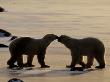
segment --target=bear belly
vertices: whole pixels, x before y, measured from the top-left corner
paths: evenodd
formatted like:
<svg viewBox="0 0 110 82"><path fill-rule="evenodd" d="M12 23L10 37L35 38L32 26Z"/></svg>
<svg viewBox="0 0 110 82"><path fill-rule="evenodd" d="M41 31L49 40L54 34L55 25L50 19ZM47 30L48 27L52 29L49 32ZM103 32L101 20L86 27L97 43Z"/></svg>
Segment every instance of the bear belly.
<svg viewBox="0 0 110 82"><path fill-rule="evenodd" d="M35 55L36 54L37 55L38 50L33 48L27 48L24 50L24 54L29 55Z"/></svg>

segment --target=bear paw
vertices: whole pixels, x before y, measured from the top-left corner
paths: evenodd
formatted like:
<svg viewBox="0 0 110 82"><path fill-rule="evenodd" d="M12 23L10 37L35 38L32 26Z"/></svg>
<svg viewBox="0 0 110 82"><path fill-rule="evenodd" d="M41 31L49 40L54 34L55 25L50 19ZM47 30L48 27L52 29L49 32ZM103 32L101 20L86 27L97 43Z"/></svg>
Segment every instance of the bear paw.
<svg viewBox="0 0 110 82"><path fill-rule="evenodd" d="M43 65L43 66L40 67L42 68L49 68L51 67L47 65Z"/></svg>

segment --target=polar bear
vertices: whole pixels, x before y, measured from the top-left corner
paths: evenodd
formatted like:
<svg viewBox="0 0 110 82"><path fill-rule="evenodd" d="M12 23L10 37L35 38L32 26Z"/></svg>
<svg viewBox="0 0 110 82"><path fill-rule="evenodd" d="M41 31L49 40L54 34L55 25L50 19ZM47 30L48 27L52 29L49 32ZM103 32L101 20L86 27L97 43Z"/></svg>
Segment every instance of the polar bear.
<svg viewBox="0 0 110 82"><path fill-rule="evenodd" d="M65 35L61 35L58 39L58 42L60 42L66 46L71 52L72 60L71 65L70 65L66 67L71 67L72 69L70 70L74 70L74 68L76 64L80 64L81 66L85 68L85 67L87 68L91 68L91 67L93 63L93 59L95 58L99 64L100 65L95 67L97 68L101 68L99 69L104 68L105 68L105 62L104 58L105 48L103 43L99 40L95 38L90 37L81 39L77 39L73 38L70 37ZM84 56L87 56L87 64L85 64L82 60L83 55Z"/></svg>
<svg viewBox="0 0 110 82"><path fill-rule="evenodd" d="M32 63L34 55L38 55L37 56L38 61L42 68L45 68L50 66L46 65L44 61L47 47L48 47L51 42L58 38L58 36L53 34L48 34L46 35L42 38L40 39L36 39L29 37L21 37L16 39L11 42L9 46L9 50L11 54L11 58L7 61L7 63L9 66L9 68L12 68L16 66L14 64L17 60L18 66L18 67L22 67L24 66L23 62L23 58L22 57L24 54L28 56L27 59L27 64L26 62L25 66L29 67L33 66Z"/></svg>

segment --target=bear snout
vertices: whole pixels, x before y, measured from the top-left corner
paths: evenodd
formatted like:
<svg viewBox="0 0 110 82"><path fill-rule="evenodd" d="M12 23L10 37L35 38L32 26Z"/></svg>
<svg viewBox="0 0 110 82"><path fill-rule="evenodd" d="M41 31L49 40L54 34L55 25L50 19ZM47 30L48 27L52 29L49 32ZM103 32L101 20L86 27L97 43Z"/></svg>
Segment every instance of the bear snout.
<svg viewBox="0 0 110 82"><path fill-rule="evenodd" d="M60 41L61 43L61 38L60 37L57 38L59 43Z"/></svg>
<svg viewBox="0 0 110 82"><path fill-rule="evenodd" d="M56 35L56 39L59 39L58 35L57 37Z"/></svg>

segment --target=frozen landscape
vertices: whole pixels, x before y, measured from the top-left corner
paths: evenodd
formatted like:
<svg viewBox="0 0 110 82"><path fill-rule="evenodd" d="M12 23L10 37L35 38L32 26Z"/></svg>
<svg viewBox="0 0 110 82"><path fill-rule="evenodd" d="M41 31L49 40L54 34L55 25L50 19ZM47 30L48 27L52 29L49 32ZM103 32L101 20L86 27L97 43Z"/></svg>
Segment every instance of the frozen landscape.
<svg viewBox="0 0 110 82"><path fill-rule="evenodd" d="M5 7L5 12L1 12L0 15L0 29L4 29L10 32L14 35L21 37L22 36L29 36L35 38L42 38L44 35L53 33L59 36L63 34L76 38L93 37L99 38L105 45L106 50L105 54L106 68L104 69L98 70L94 67L98 64L95 60L92 69L88 70L80 71L68 71L70 70L65 67L67 64L70 64L71 60L70 52L65 46L60 43L57 42L57 40L55 41L48 47L45 62L52 67L44 69L39 68L40 66L37 61L36 56L34 58L33 65L34 63L35 67L31 69L32 68L25 68L21 70L15 70L7 69L7 62L10 57L10 52L9 54L8 48L0 48L0 82L6 82L10 79L16 77L23 80L25 82L77 82L109 82L110 80L110 22L109 24L110 18L110 1L108 0L94 0L96 1L90 0L0 0L0 4L4 9ZM3 41L0 37L0 43L3 43L8 45L10 42L8 42L6 38ZM24 62L26 61L26 57L24 55ZM86 62L86 58L84 61Z"/></svg>

